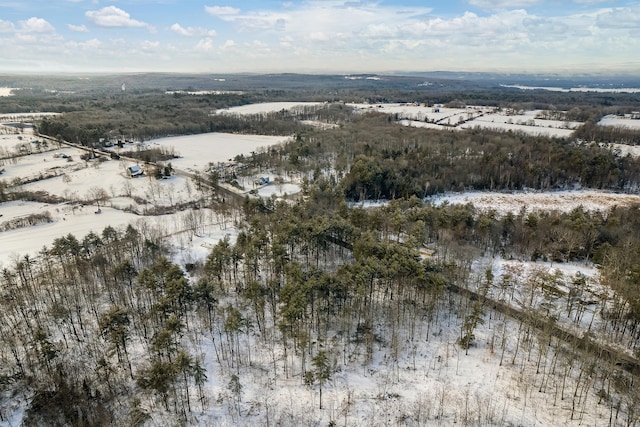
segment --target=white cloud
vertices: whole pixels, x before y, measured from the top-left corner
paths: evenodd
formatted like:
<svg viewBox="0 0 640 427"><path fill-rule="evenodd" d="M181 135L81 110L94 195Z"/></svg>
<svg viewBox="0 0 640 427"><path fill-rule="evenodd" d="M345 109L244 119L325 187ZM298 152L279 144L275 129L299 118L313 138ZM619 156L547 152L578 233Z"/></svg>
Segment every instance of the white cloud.
<svg viewBox="0 0 640 427"><path fill-rule="evenodd" d="M174 23L170 28L171 30L180 35L187 37L205 36L212 37L216 36L216 30L208 30L204 28L194 27L183 27L177 23Z"/></svg>
<svg viewBox="0 0 640 427"><path fill-rule="evenodd" d="M5 21L0 19L0 33L11 33L15 31L15 27L13 23L9 21Z"/></svg>
<svg viewBox="0 0 640 427"><path fill-rule="evenodd" d="M571 31L568 25L560 20L547 18L529 17L523 20L523 28L528 32L529 36L532 40L551 39L563 38Z"/></svg>
<svg viewBox="0 0 640 427"><path fill-rule="evenodd" d="M321 32L314 32L309 34L308 38L312 41L319 41L323 42L329 40L329 36L325 33L320 31Z"/></svg>
<svg viewBox="0 0 640 427"><path fill-rule="evenodd" d="M576 3L579 4L592 5L604 3L609 3L613 0L572 0Z"/></svg>
<svg viewBox="0 0 640 427"><path fill-rule="evenodd" d="M232 21L236 23L238 31L247 32L270 30L282 31L285 30L290 19L288 16L281 13L273 12L266 12L262 13L235 17Z"/></svg>
<svg viewBox="0 0 640 427"><path fill-rule="evenodd" d="M102 45L101 41L97 39L92 39L87 41L80 43L80 46L85 49L94 50L98 48Z"/></svg>
<svg viewBox="0 0 640 427"><path fill-rule="evenodd" d="M183 28L183 27L176 23L170 27L172 31L180 35L187 36L193 36L193 32L191 31L187 28Z"/></svg>
<svg viewBox="0 0 640 427"><path fill-rule="evenodd" d="M328 36L342 34L352 34L356 36L363 33L370 26L393 28L401 27L415 20L423 18L430 12L431 8L419 7L391 6L382 6L372 3L349 2L341 1L310 1L298 7L292 7L283 11L254 11L223 16L219 16L221 19L234 24L237 30L243 32L260 32L269 31L292 34L297 38L309 39L308 35L314 33L323 33Z"/></svg>
<svg viewBox="0 0 640 427"><path fill-rule="evenodd" d="M32 17L27 20L19 21L20 26L19 29L21 32L34 33L55 33L56 31L54 27L50 23L45 20L41 18Z"/></svg>
<svg viewBox="0 0 640 427"><path fill-rule="evenodd" d="M624 8L617 8L608 10L597 16L597 25L602 28L619 29L640 29L640 7L626 7Z"/></svg>
<svg viewBox="0 0 640 427"><path fill-rule="evenodd" d="M67 24L67 26L71 31L78 32L89 32L88 28L84 25L79 25Z"/></svg>
<svg viewBox="0 0 640 427"><path fill-rule="evenodd" d="M133 27L143 27L153 31L153 27L145 22L139 21L131 18L130 14L114 6L109 6L98 10L88 11L84 14L92 23L100 27L112 28Z"/></svg>
<svg viewBox="0 0 640 427"><path fill-rule="evenodd" d="M12 62L40 59L41 50L48 49L50 59L68 68L74 63L89 68L125 63L131 68L207 70L213 56L220 70L358 71L381 72L388 70L445 69L502 69L536 70L570 67L574 64L601 64L606 68L631 64L640 69L636 52L640 51L640 8L635 0L623 8L603 7L605 0L547 0L548 9L527 7L541 4L539 0L464 0L469 12L452 15L436 14L431 7L399 5L391 0L285 0L273 9L274 2L257 3L264 10L238 8L221 5L201 6L200 12L218 25L217 32L208 28L209 24L197 24L187 21L188 17L174 16L174 21L161 24L171 38L170 42L145 41L142 32L127 34L117 31L118 40L107 38L82 41L82 32L94 31L96 26L108 28L145 28L153 31L150 13L146 23L137 20L118 7L89 6L99 0L85 0L79 7L95 8L86 13L86 26L23 16L24 21L0 21L0 45L13 46L21 56ZM56 33L54 26L65 25L74 33L66 40ZM7 63L0 61L0 69L7 69ZM112 0L112 4L123 5L124 1ZM572 13L566 11L568 4L574 6ZM483 8L481 13L471 5Z"/></svg>
<svg viewBox="0 0 640 427"><path fill-rule="evenodd" d="M160 46L160 42L156 41L153 41L145 40L141 42L141 48L144 50L157 50Z"/></svg>
<svg viewBox="0 0 640 427"><path fill-rule="evenodd" d="M225 16L236 15L241 11L239 9L227 6L205 6L205 11L209 14L215 16Z"/></svg>
<svg viewBox="0 0 640 427"><path fill-rule="evenodd" d="M254 40L250 45L252 49L259 50L265 52L270 52L271 50L267 44L260 40Z"/></svg>
<svg viewBox="0 0 640 427"><path fill-rule="evenodd" d="M472 6L483 9L493 10L500 9L512 9L524 7L534 6L543 3L543 0L468 0L468 3Z"/></svg>
<svg viewBox="0 0 640 427"><path fill-rule="evenodd" d="M94 51L99 48L104 44L99 40L94 38L83 42L70 41L66 43L67 48L76 49Z"/></svg>
<svg viewBox="0 0 640 427"><path fill-rule="evenodd" d="M290 36L286 35L288 36L281 37L279 41L279 45L284 48L288 50L290 50L293 46L294 38Z"/></svg>
<svg viewBox="0 0 640 427"><path fill-rule="evenodd" d="M222 45L222 49L225 50L233 49L238 45L232 40L228 40Z"/></svg>
<svg viewBox="0 0 640 427"><path fill-rule="evenodd" d="M57 33L55 28L45 19L34 17L29 18L29 19L18 21L17 25L6 21L0 21L0 31L13 36L9 39L14 47L22 44L29 45L29 49L33 50L36 45L35 51L45 46L49 47L54 46L62 41L62 37Z"/></svg>
<svg viewBox="0 0 640 427"><path fill-rule="evenodd" d="M209 52L213 50L214 48L214 43L212 38L206 38L199 40L195 47L196 52L197 51L204 52Z"/></svg>

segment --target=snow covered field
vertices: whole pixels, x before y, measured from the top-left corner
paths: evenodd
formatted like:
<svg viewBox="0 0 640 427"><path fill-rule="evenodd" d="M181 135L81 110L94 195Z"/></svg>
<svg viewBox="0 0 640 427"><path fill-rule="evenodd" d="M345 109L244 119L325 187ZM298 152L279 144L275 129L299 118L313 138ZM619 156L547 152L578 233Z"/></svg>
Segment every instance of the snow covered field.
<svg viewBox="0 0 640 427"><path fill-rule="evenodd" d="M34 255L45 246L50 246L55 238L73 234L81 240L90 231L100 233L105 226L123 227L130 223L144 221L147 227L160 229L167 235L173 235L183 259L206 257L206 249L226 234L235 235L236 231L221 223L214 212L206 210L189 210L170 215L146 215L145 211L157 206L172 206L192 200L198 196L194 183L189 178L177 174L162 180L147 176L131 179L127 173L127 167L136 164L125 160L84 161L79 158L85 151L65 146L59 149L50 146L47 151L19 157L0 165L0 179L9 182L23 181L22 191L42 192L84 204L78 209L65 204L14 202L0 204L0 225L30 215L48 212L52 222L0 232L0 267L9 266L17 259L25 254ZM151 140L144 144L151 146L174 148L182 157L171 162L175 168L201 172L210 163L225 162L239 154L248 154L260 148L283 142L285 138L275 137L221 134L204 134ZM258 196L268 197L272 195L295 194L300 188L298 184L286 182L272 183L256 188ZM21 134L0 134L1 147L10 149L34 138L29 129ZM100 203L100 214L94 200L101 191L106 199ZM197 230L191 230L195 215L199 215ZM193 243L186 246L185 239Z"/></svg>
<svg viewBox="0 0 640 427"><path fill-rule="evenodd" d="M143 144L143 148L162 147L166 149L174 149L181 158L171 160L172 165L177 168L187 170L201 170L207 167L209 163L226 162L238 155L243 154L249 156L255 151L262 147L266 147L280 143L285 142L288 138L279 136L249 135L214 133L169 137L147 141Z"/></svg>
<svg viewBox="0 0 640 427"><path fill-rule="evenodd" d="M600 120L597 124L604 126L615 126L624 127L637 130L640 129L640 119L635 119L622 117L614 115L607 115Z"/></svg>
<svg viewBox="0 0 640 427"><path fill-rule="evenodd" d="M390 114L397 115L400 124L407 126L422 127L445 130L450 129L463 129L476 128L506 131L522 132L531 135L538 135L564 138L569 136L583 123L570 121L551 120L538 118L542 110L533 110L515 113L507 113L492 107L480 106L469 106L465 108L450 108L438 106L428 107L424 105L406 104L347 104L362 111L378 111Z"/></svg>
<svg viewBox="0 0 640 427"><path fill-rule="evenodd" d="M321 102L271 102L267 103L259 103L233 107L216 111L216 114L237 114L241 115L264 114L276 112L283 110L294 111L298 108L304 108L304 107L321 105Z"/></svg>
<svg viewBox="0 0 640 427"><path fill-rule="evenodd" d="M523 209L527 212L546 211L553 211L568 212L580 206L589 211L605 211L615 206L623 206L640 205L640 196L635 194L625 194L591 190L576 190L572 191L538 192L516 192L508 193L486 192L475 192L453 193L435 196L426 200L438 205L443 203L458 204L472 203L478 210L487 211L493 208L499 216L510 212L516 214Z"/></svg>
<svg viewBox="0 0 640 427"><path fill-rule="evenodd" d="M609 93L636 93L640 92L640 88L620 88L584 87L580 87L566 88L550 86L536 86L514 85L501 85L502 87L515 88L525 90L544 90L556 92L586 92Z"/></svg>
<svg viewBox="0 0 640 427"><path fill-rule="evenodd" d="M362 111L378 111L388 114L397 115L399 119L407 119L434 123L440 125L444 128L448 126L456 126L460 123L494 111L494 107L475 106L466 108L451 108L440 106L427 106L423 104L390 103L378 104L348 103L347 105Z"/></svg>
<svg viewBox="0 0 640 427"><path fill-rule="evenodd" d="M476 127L488 129L509 130L523 132L530 135L540 135L552 137L569 137L575 129L583 123L568 121L570 122L535 118L543 111L539 110L532 110L518 114L512 115L501 113L492 113L478 117L471 121L463 123L460 127L463 129Z"/></svg>

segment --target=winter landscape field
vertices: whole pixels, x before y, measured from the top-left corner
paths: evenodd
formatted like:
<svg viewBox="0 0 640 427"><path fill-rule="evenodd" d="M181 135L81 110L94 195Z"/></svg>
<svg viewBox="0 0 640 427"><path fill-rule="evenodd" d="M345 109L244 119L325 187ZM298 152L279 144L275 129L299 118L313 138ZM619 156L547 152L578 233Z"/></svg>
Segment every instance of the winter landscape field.
<svg viewBox="0 0 640 427"><path fill-rule="evenodd" d="M370 196L346 203L336 201L339 180L350 178L370 157L358 154L347 159L348 168L328 163L340 155L319 152L320 164L304 171L294 169L325 145L320 132L339 132L349 124L333 120L327 129L315 125L285 136L214 132L153 138L96 148L37 133L42 116L9 114L0 128L0 179L5 194L17 195L0 203L0 266L7 346L0 351L7 368L1 372L0 425L46 425L43 416L55 417L55 424L208 425L339 425L350 426L417 425L538 426L563 425L638 425L637 349L638 330L631 314L617 323L629 306L611 284L612 276L602 269L603 259L615 252L596 252L596 227L613 229L627 210L634 216L640 203L638 192L576 184L562 188L443 191L402 202ZM403 144L423 130L472 136L485 131L516 138L549 138L571 146L573 132L585 122L554 118L549 111L476 106L463 108L399 103L352 103L349 118L388 117L383 132L405 132ZM327 107L325 103L280 101L216 109L211 117L263 117L264 122L283 110L295 115ZM633 162L634 145L606 143L602 157L617 150ZM134 156L147 151L170 153L171 159L149 163ZM635 126L636 120L606 116L598 126ZM372 140L365 126L354 131L356 143ZM451 159L484 155L484 149L446 155ZM60 393L70 393L78 403L69 411ZM515 250L503 244L509 233L519 242ZM261 158L268 156L289 161L270 164ZM142 167L143 175L133 177L130 167ZM361 183L357 194L374 195ZM194 92L188 96L219 96L223 94ZM8 330L23 327L25 338ZM312 200L318 216L304 207ZM309 190L314 181L322 191Z"/></svg>

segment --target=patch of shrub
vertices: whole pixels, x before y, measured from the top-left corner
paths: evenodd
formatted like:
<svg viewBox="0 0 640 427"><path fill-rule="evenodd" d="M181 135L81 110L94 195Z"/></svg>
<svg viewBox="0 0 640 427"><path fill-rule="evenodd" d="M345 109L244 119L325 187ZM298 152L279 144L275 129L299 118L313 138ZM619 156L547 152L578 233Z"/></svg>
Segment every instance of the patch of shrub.
<svg viewBox="0 0 640 427"><path fill-rule="evenodd" d="M43 223L49 223L53 222L51 215L48 211L36 214L32 214L24 217L17 218L4 222L0 224L0 231L6 231L37 225Z"/></svg>

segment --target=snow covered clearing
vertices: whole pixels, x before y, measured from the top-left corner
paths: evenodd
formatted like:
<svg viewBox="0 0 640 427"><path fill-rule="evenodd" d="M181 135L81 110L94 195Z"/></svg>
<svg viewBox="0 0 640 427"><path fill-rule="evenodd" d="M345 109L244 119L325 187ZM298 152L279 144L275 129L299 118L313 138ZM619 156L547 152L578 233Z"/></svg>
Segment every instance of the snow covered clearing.
<svg viewBox="0 0 640 427"><path fill-rule="evenodd" d="M259 103L233 107L216 111L215 114L235 114L244 115L263 114L277 112L283 110L295 112L297 109L301 109L305 107L313 107L324 104L321 102L269 102L267 103Z"/></svg>
<svg viewBox="0 0 640 427"><path fill-rule="evenodd" d="M515 112L503 112L494 107L480 106L469 106L465 108L450 108L439 106L431 106L412 104L346 104L362 111L378 111L390 114L396 115L401 125L444 130L451 129L468 129L477 128L504 131L522 132L531 135L538 135L563 138L569 137L575 129L583 124L579 122L544 119L540 118L543 112L542 110L535 110Z"/></svg>
<svg viewBox="0 0 640 427"><path fill-rule="evenodd" d="M600 272L596 266L587 262L557 262L543 261L507 260L500 257L482 257L474 260L472 269L480 275L489 268L493 272L495 285L490 289L488 295L494 300L503 302L519 310L536 309L546 317L553 317L558 324L580 336L589 332L603 332L597 336L606 336L600 314L602 310L612 308L606 304L611 299L613 292L601 283ZM627 352L629 348L623 342L608 342L609 345L618 347L620 351Z"/></svg>
<svg viewBox="0 0 640 427"><path fill-rule="evenodd" d="M640 92L640 88L620 88L584 87L578 87L568 88L549 86L536 86L514 85L503 85L505 84L499 86L510 88L515 88L523 90L544 90L558 92L587 92L610 93L636 93Z"/></svg>
<svg viewBox="0 0 640 427"><path fill-rule="evenodd" d="M624 127L635 130L640 129L640 113L638 113L636 118L624 117L613 115L608 115L602 118L598 123L599 125L604 126L611 126Z"/></svg>
<svg viewBox="0 0 640 427"><path fill-rule="evenodd" d="M610 149L614 150L614 152L619 153L620 156L625 156L629 155L633 157L637 157L640 156L640 146L623 144L609 144Z"/></svg>
<svg viewBox="0 0 640 427"><path fill-rule="evenodd" d="M149 175L130 179L126 168L137 163L131 161L106 159L85 161L79 157L87 152L76 148L63 146L59 150L50 143L46 151L21 155L0 164L0 179L8 183L22 182L20 190L44 193L70 201L74 204L58 204L14 202L0 204L0 224L22 217L45 212L49 213L51 222L22 227L0 233L0 266L9 266L20 256L27 254L34 255L45 246L50 246L55 238L73 234L80 240L91 231L99 234L105 226L124 227L130 223L145 221L148 227L160 229L166 235L173 235L182 259L206 258L206 251L224 235L238 233L211 211L190 209L170 215L148 215L158 206L170 207L188 203L200 197L191 179L177 174L161 181ZM162 147L175 150L181 157L171 161L174 168L202 172L211 163L225 162L239 154L249 155L252 151L285 141L283 137L225 134L215 133L164 138L145 142L137 147ZM262 197L291 195L300 191L299 184L284 181L278 176L266 174L271 177L269 185L253 186L251 178L245 179L248 191L256 188L256 194ZM26 130L25 133L0 135L0 141L9 151L34 137Z"/></svg>
<svg viewBox="0 0 640 427"><path fill-rule="evenodd" d="M461 129L475 128L479 128L502 131L522 132L523 133L534 136L539 136L565 138L571 136L574 130L551 127L534 126L523 124L518 124L498 122L491 122L487 120L481 120L477 119L460 126Z"/></svg>
<svg viewBox="0 0 640 427"><path fill-rule="evenodd" d="M452 131L458 129L453 127L446 127L435 123L413 120L404 119L397 122L404 126L426 128L440 130L450 130Z"/></svg>
<svg viewBox="0 0 640 427"><path fill-rule="evenodd" d="M44 245L50 248L52 243L56 238L72 234L80 239L91 231L99 235L106 226L117 228L125 226L129 223L134 223L140 218L133 214L109 208L101 208L101 214L96 214L96 206L86 206L73 209L71 206L23 202L7 202L0 204L0 211L3 215L0 219L0 224L36 213L43 213L48 212L51 216L51 222L1 232L0 237L0 267L9 267L14 265L14 261L20 259L23 255L35 256Z"/></svg>
<svg viewBox="0 0 640 427"><path fill-rule="evenodd" d="M300 120L300 123L306 125L319 128L325 130L339 127L339 125L334 123L327 123L319 121L311 120Z"/></svg>
<svg viewBox="0 0 640 427"><path fill-rule="evenodd" d="M583 124L579 122L542 119L538 118L543 110L532 110L517 114L491 113L476 118L460 125L463 129L476 127L490 129L507 130L523 132L530 135L540 135L552 137L569 137L576 128Z"/></svg>
<svg viewBox="0 0 640 427"><path fill-rule="evenodd" d="M280 136L247 135L218 133L207 133L203 134L169 137L147 141L141 144L140 148L148 148L161 147L174 150L181 157L171 160L172 165L179 169L194 171L198 171L208 167L209 163L226 162L242 154L247 156L261 148L285 142L289 138Z"/></svg>
<svg viewBox="0 0 640 427"><path fill-rule="evenodd" d="M606 211L615 206L625 206L640 205L640 196L633 194L627 194L593 190L574 190L572 191L538 192L518 192L508 193L486 192L475 192L453 193L431 197L426 200L438 205L445 203L456 204L463 204L472 203L474 207L482 211L495 210L498 215L503 215L509 212L516 214L524 209L526 212L545 211L553 211L568 212L580 206L589 211Z"/></svg>
<svg viewBox="0 0 640 427"><path fill-rule="evenodd" d="M13 95L12 92L15 88L5 87L0 87L0 96L11 96Z"/></svg>
<svg viewBox="0 0 640 427"><path fill-rule="evenodd" d="M239 91L235 91L213 90L209 90L189 91L178 90L174 91L167 91L164 93L168 95L183 94L195 96L215 95L232 94L242 95L245 92ZM225 79L220 79L223 81Z"/></svg>
<svg viewBox="0 0 640 427"><path fill-rule="evenodd" d="M257 193L264 198L268 198L274 195L278 197L282 197L285 195L290 195L299 193L301 189L300 185L292 183L287 183L281 184L275 183L271 183L260 187L257 189Z"/></svg>
<svg viewBox="0 0 640 427"><path fill-rule="evenodd" d="M429 122L439 124L443 126L455 126L463 121L471 119L480 115L489 113L494 111L496 107L476 106L470 106L466 108L450 108L438 105L431 106L415 103L392 103L376 104L354 103L347 103L346 105L361 111L377 111L398 116L398 119L408 119Z"/></svg>

